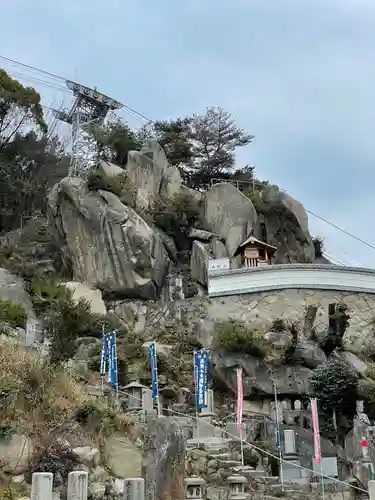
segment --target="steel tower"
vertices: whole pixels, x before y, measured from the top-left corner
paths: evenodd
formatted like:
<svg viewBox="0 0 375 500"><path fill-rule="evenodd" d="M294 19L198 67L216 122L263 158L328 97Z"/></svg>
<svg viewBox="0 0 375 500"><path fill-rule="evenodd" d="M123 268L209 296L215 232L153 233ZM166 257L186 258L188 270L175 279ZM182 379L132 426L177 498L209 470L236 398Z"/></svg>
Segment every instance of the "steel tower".
<svg viewBox="0 0 375 500"><path fill-rule="evenodd" d="M100 126L104 124L109 112L120 109L124 106L119 102L97 91L75 82L67 80L66 85L73 93L75 100L70 110L53 110L56 118L71 125L71 131L72 151L69 172L69 176L80 176L86 178L89 171L95 163L97 156L97 150L95 141L92 135L89 133L92 126Z"/></svg>

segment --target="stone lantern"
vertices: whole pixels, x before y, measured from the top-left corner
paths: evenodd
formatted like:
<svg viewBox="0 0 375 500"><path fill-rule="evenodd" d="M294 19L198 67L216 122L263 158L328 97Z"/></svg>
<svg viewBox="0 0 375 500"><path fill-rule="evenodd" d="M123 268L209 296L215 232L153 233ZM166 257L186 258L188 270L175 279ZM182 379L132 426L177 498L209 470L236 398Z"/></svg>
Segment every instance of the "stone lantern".
<svg viewBox="0 0 375 500"><path fill-rule="evenodd" d="M202 490L203 486L207 483L203 479L199 477L194 476L192 477L187 478L184 480L185 488L185 496L186 500L202 500L203 498L203 494Z"/></svg>
<svg viewBox="0 0 375 500"><path fill-rule="evenodd" d="M229 485L229 493L228 498L231 500L246 500L247 497L245 493L245 485L248 485L248 480L244 476L238 475L234 475L227 478Z"/></svg>
<svg viewBox="0 0 375 500"><path fill-rule="evenodd" d="M147 387L137 382L133 381L135 382L131 382L123 388L128 395L128 410L139 410L143 409L143 390Z"/></svg>

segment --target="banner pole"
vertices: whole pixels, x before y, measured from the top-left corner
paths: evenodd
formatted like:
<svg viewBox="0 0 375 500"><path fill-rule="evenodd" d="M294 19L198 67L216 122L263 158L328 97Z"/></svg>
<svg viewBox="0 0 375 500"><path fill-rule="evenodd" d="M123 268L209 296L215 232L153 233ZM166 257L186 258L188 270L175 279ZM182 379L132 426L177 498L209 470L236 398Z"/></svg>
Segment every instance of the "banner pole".
<svg viewBox="0 0 375 500"><path fill-rule="evenodd" d="M155 368L157 384L157 392L156 396L157 410L157 414L159 418L162 414L161 402L159 392L158 374L157 363L157 354L156 343L154 340L155 358Z"/></svg>
<svg viewBox="0 0 375 500"><path fill-rule="evenodd" d="M197 355L197 351L195 350L193 354L193 370L194 376L195 396L195 408L196 424L197 434L198 446L200 441L199 423L199 419L198 400L198 390L197 369L197 361L196 357Z"/></svg>
<svg viewBox="0 0 375 500"><path fill-rule="evenodd" d="M157 416L160 417L162 413L161 403L159 395L158 375L157 364L157 357L156 342L152 341L149 347L149 359L151 372L152 382L152 388L153 408L156 401L157 409Z"/></svg>
<svg viewBox="0 0 375 500"><path fill-rule="evenodd" d="M101 382L101 396L104 397L104 386L105 366L105 362L106 364L105 357L105 336L104 338L105 331L104 322L102 325L102 335L101 356L100 374Z"/></svg>
<svg viewBox="0 0 375 500"><path fill-rule="evenodd" d="M242 424L241 422L240 433L240 440L241 458L242 468L244 468L244 455L243 438L243 431Z"/></svg>
<svg viewBox="0 0 375 500"><path fill-rule="evenodd" d="M317 435L316 439L319 440L319 449L320 457L319 455L320 465L321 486L322 494L322 499L325 500L325 489L324 478L323 465L321 452L320 441L319 417L318 410L318 401L316 398L316 419L317 431Z"/></svg>
<svg viewBox="0 0 375 500"><path fill-rule="evenodd" d="M116 371L115 369L116 377L116 384L115 388L116 392L116 407L118 411L119 409L119 390L118 375L118 371L117 352L117 332L115 329L114 334L114 339L115 359L115 363Z"/></svg>
<svg viewBox="0 0 375 500"><path fill-rule="evenodd" d="M277 436L278 436L277 443L279 450L280 474L280 481L282 489L283 492L284 490L284 481L283 460L281 446L280 424L278 403L277 392L276 380L273 380L274 389L275 407L276 416Z"/></svg>
<svg viewBox="0 0 375 500"><path fill-rule="evenodd" d="M237 370L237 428L240 434L240 443L241 457L242 469L244 466L244 461L243 438L243 421L242 423L243 415L243 374L242 367L238 367Z"/></svg>

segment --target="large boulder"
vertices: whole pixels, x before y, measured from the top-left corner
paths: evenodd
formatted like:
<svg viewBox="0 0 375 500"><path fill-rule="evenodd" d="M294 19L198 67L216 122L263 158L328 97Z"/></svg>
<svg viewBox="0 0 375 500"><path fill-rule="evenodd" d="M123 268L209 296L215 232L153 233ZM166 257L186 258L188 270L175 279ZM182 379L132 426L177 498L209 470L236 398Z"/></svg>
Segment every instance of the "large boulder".
<svg viewBox="0 0 375 500"><path fill-rule="evenodd" d="M21 305L25 310L29 319L35 319L36 316L33 307L31 299L25 288L23 280L19 277L14 275L5 269L0 268L0 299L6 299L12 301Z"/></svg>
<svg viewBox="0 0 375 500"><path fill-rule="evenodd" d="M324 363L327 359L324 352L317 343L310 339L306 339L302 338L298 342L295 350L293 356L293 361L296 363L300 363L309 368L314 369L320 364Z"/></svg>
<svg viewBox="0 0 375 500"><path fill-rule="evenodd" d="M241 243L247 238L251 231L256 226L257 216L256 210L249 198L239 191L236 187L229 183L220 183L215 185L206 193L205 200L205 218L210 230L225 239L228 256L232 257Z"/></svg>
<svg viewBox="0 0 375 500"><path fill-rule="evenodd" d="M104 446L104 453L105 461L114 476L121 478L134 477L138 477L141 475L142 455L141 450L128 438L120 434L116 434L105 439Z"/></svg>
<svg viewBox="0 0 375 500"><path fill-rule="evenodd" d="M169 198L180 192L181 184L181 176L177 167L169 165L164 151L157 142L152 142L147 146L143 147L140 151L129 151L126 168L129 181L137 188L136 204L137 208L146 209L155 201L158 199L159 195L164 198Z"/></svg>
<svg viewBox="0 0 375 500"><path fill-rule="evenodd" d="M0 464L4 472L14 475L25 473L28 469L30 464L34 449L31 439L24 435L18 434L13 434L10 440L1 440L0 445Z"/></svg>
<svg viewBox="0 0 375 500"><path fill-rule="evenodd" d="M98 167L101 172L106 176L110 178L116 177L122 175L124 175L125 171L123 168L111 163L101 160L99 160Z"/></svg>
<svg viewBox="0 0 375 500"><path fill-rule="evenodd" d="M90 306L91 312L94 314L103 315L107 315L107 310L104 302L102 296L102 292L97 289L95 290L82 283L76 282L66 282L61 285L64 286L72 293L72 300L77 303L82 300L86 301Z"/></svg>
<svg viewBox="0 0 375 500"><path fill-rule="evenodd" d="M136 197L136 208L147 210L157 198L159 194L163 177L163 173L164 167L159 165L148 156L137 151L130 151L128 154L127 166L126 168L129 181L137 188Z"/></svg>
<svg viewBox="0 0 375 500"><path fill-rule="evenodd" d="M285 193L280 191L275 186L271 186L262 192L262 200L265 207L264 219L267 235L267 242L272 245L276 246L278 249L275 255L275 263L312 263L315 257L315 251L311 236L308 227L308 220L306 212L302 204Z"/></svg>
<svg viewBox="0 0 375 500"><path fill-rule="evenodd" d="M182 430L174 419L166 418L162 417L151 421L147 427L144 440L142 470L142 475L145 480L145 500L185 500L184 484L185 468L185 439Z"/></svg>
<svg viewBox="0 0 375 500"><path fill-rule="evenodd" d="M242 353L233 353L213 351L211 359L213 366L213 376L227 387L231 391L236 392L236 370L238 366L242 366L244 375L244 396L250 396L254 394L272 395L274 391L273 381L270 377L270 368L272 367L262 360ZM309 394L310 388L309 379L312 372L310 369L299 365L291 366L282 365L280 366L272 366L273 376L280 394L289 395L296 395Z"/></svg>
<svg viewBox="0 0 375 500"><path fill-rule="evenodd" d="M157 299L169 269L169 260L163 244L158 236L142 218L131 208L122 204L116 195L107 191L90 192L85 181L78 178L64 178L51 191L48 201L50 219L60 247L66 259L71 263L75 280L93 287L99 284L105 285L106 289L124 297L151 299Z"/></svg>
<svg viewBox="0 0 375 500"><path fill-rule="evenodd" d="M194 241L192 247L191 257L190 261L191 275L193 280L204 286L207 286L207 261L211 258L213 258L213 256L209 245L198 241Z"/></svg>

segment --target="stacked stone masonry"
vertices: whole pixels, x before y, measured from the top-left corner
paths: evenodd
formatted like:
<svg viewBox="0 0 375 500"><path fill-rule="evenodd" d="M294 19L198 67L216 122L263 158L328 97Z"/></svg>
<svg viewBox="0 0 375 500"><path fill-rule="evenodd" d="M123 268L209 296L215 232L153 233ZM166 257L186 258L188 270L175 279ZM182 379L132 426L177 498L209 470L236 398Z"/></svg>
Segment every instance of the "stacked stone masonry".
<svg viewBox="0 0 375 500"><path fill-rule="evenodd" d="M349 326L346 331L343 340L345 349L356 354L365 353L373 335L374 329L373 323L375 316L375 295L360 293L353 293L300 289L289 289L277 291L209 298L195 298L185 302L186 313L190 321L200 319L211 321L225 321L232 318L243 321L265 330L277 319L282 318L286 320L303 324L304 316L308 306L314 306L318 308L314 326L317 335L325 335L327 330L329 303L343 303L347 306L350 317Z"/></svg>

